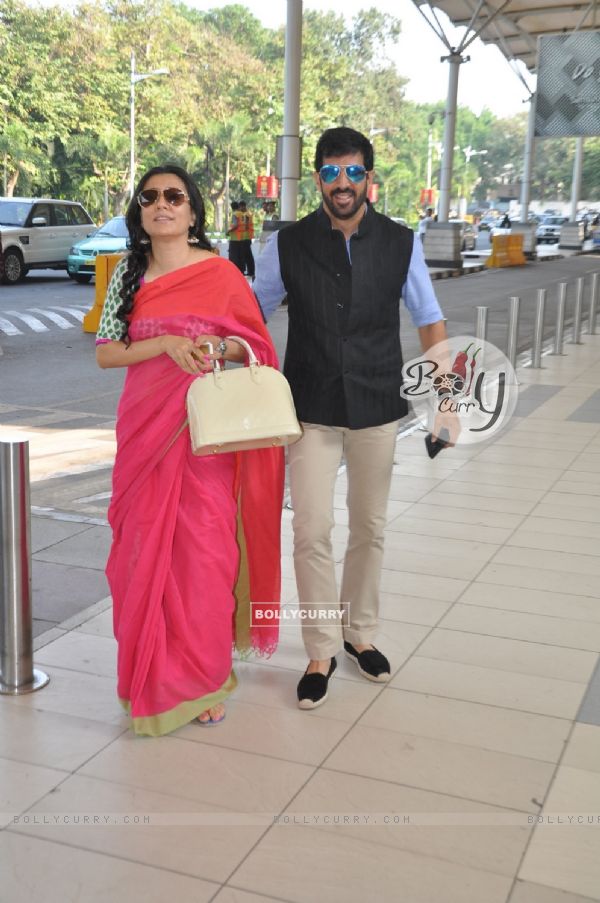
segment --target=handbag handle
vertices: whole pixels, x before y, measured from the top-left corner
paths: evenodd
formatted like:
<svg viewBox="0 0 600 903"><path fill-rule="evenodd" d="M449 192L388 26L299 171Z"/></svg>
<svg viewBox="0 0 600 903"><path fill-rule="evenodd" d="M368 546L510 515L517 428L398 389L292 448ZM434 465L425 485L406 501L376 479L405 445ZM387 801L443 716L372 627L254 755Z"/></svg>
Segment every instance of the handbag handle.
<svg viewBox="0 0 600 903"><path fill-rule="evenodd" d="M250 365L258 365L259 363L253 350L249 343L241 337L233 335L230 335L225 338L233 340L239 343L246 351L248 356L248 360Z"/></svg>

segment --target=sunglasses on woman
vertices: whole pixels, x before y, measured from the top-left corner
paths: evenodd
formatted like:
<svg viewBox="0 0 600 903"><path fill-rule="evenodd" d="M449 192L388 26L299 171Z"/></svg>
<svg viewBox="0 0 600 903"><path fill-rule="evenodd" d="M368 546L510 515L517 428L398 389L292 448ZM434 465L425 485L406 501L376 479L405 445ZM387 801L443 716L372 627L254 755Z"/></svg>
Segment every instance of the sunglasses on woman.
<svg viewBox="0 0 600 903"><path fill-rule="evenodd" d="M165 189L158 189L150 188L141 190L137 195L137 199L139 206L145 208L151 206L156 203L162 195L166 202L173 207L181 206L190 197L182 190L175 187L170 187Z"/></svg>
<svg viewBox="0 0 600 903"><path fill-rule="evenodd" d="M342 170L344 170L347 178L354 183L359 183L364 180L367 172L365 166L357 164L340 165L336 164L324 164L319 171L319 175L323 183L330 184L337 180Z"/></svg>

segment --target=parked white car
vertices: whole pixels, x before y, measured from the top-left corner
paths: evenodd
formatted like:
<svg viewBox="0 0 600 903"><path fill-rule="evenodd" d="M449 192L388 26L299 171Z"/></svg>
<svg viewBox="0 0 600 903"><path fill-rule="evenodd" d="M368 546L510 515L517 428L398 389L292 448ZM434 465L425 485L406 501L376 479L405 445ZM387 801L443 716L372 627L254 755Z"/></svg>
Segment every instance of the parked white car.
<svg viewBox="0 0 600 903"><path fill-rule="evenodd" d="M558 243L560 239L560 233L562 225L568 220L562 216L547 215L542 217L536 231L537 241L539 244L546 243Z"/></svg>
<svg viewBox="0 0 600 903"><path fill-rule="evenodd" d="M4 282L14 284L24 278L30 269L67 269L67 258L72 245L89 235L95 227L92 219L82 205L76 202L44 198L0 197L0 238L4 259Z"/></svg>

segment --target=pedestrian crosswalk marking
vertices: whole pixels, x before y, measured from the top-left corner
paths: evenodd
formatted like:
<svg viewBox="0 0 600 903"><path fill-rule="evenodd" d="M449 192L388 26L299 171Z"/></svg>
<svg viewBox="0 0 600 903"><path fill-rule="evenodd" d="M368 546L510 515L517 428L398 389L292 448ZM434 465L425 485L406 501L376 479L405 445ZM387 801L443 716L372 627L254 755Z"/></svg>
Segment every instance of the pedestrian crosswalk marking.
<svg viewBox="0 0 600 903"><path fill-rule="evenodd" d="M61 315L52 310L48 309L31 308L29 310L33 313L40 315L47 318L63 329L68 329L75 328L75 324L68 321Z"/></svg>
<svg viewBox="0 0 600 903"><path fill-rule="evenodd" d="M21 331L9 321L0 316L0 331L9 336L19 335L23 335L22 331Z"/></svg>
<svg viewBox="0 0 600 903"><path fill-rule="evenodd" d="M52 305L53 310L61 311L72 314L75 317L82 323L84 318L86 310L79 309L72 307L69 308L65 307Z"/></svg>
<svg viewBox="0 0 600 903"><path fill-rule="evenodd" d="M36 333L50 332L53 325L63 330L72 329L82 322L90 306L68 306L53 305L46 308L28 308L23 311L11 310L1 311L0 320L0 335L17 336L24 334L23 328L24 326ZM75 322L71 322L61 313L69 315ZM17 319L17 323L13 322L9 318Z"/></svg>
<svg viewBox="0 0 600 903"><path fill-rule="evenodd" d="M8 310L5 314L23 321L31 329L35 332L43 332L48 331L48 327L43 324L39 319L24 312Z"/></svg>

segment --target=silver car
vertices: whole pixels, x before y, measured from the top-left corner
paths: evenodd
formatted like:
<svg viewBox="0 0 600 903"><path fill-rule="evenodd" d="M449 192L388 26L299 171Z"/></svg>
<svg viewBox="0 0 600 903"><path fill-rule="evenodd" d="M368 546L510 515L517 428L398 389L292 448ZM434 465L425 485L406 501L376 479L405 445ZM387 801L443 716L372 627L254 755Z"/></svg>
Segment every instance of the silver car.
<svg viewBox="0 0 600 903"><path fill-rule="evenodd" d="M568 220L564 217L560 216L547 215L542 217L536 231L537 241L539 244L546 243L558 243L560 239L560 233L562 225Z"/></svg>
<svg viewBox="0 0 600 903"><path fill-rule="evenodd" d="M67 269L67 258L72 245L88 235L94 228L94 222L81 204L67 200L12 197L0 197L0 240L4 261L4 282L14 284L24 278L30 269Z"/></svg>

